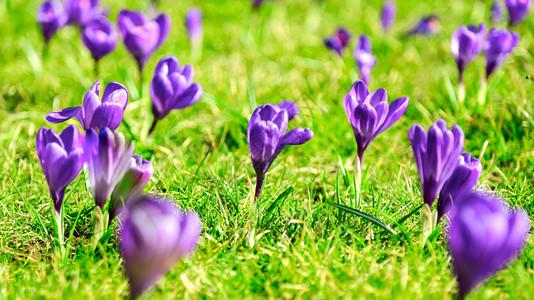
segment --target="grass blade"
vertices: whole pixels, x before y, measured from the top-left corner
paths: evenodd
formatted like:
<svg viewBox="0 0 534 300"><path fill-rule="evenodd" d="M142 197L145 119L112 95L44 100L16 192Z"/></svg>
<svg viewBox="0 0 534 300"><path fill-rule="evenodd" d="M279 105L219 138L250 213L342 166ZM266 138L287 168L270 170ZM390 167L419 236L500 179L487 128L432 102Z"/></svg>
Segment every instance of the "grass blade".
<svg viewBox="0 0 534 300"><path fill-rule="evenodd" d="M397 232L396 232L387 225L375 218L358 210L345 206L331 202L327 202L328 204L338 208L344 211L362 218L367 220L376 225L382 228L390 233L397 236Z"/></svg>

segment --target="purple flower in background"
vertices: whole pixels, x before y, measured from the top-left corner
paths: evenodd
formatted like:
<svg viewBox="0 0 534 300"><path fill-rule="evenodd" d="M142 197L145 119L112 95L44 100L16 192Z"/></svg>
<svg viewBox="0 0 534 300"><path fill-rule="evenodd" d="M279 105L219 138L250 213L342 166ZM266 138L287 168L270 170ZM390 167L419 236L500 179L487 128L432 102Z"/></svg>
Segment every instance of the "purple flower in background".
<svg viewBox="0 0 534 300"><path fill-rule="evenodd" d="M324 43L326 47L333 50L340 55L341 55L343 50L345 49L349 42L351 38L350 34L347 30L343 28L339 28L336 33L332 36L324 40Z"/></svg>
<svg viewBox="0 0 534 300"><path fill-rule="evenodd" d="M192 254L196 248L201 232L202 225L199 216L193 212L182 212L167 200L152 198L148 196L142 196L129 204L122 216L122 228L119 235L120 241L120 247L125 263L125 271L128 278L131 290L131 298L135 299L177 264L181 260Z"/></svg>
<svg viewBox="0 0 534 300"><path fill-rule="evenodd" d="M153 175L154 171L152 164L148 161L143 159L141 155L134 155L131 159L130 165L128 170L125 174L120 183L118 183L112 193L112 199L110 205L110 221L122 212L124 205L122 204L127 204L130 200L139 196L148 184Z"/></svg>
<svg viewBox="0 0 534 300"><path fill-rule="evenodd" d="M504 61L513 50L517 44L519 40L519 36L517 33L511 32L505 29L500 30L493 28L489 31L485 46L484 52L486 59L486 78L488 79L491 75Z"/></svg>
<svg viewBox="0 0 534 300"><path fill-rule="evenodd" d="M178 109L182 109L191 106L200 100L203 94L203 88L197 83L193 83L194 71L192 65L186 65L181 67L177 58L173 56L169 56L160 60L155 70L150 89L152 104L152 112L154 116L154 120L150 132L151 134L154 129L157 122L165 117L171 110Z"/></svg>
<svg viewBox="0 0 534 300"><path fill-rule="evenodd" d="M94 18L99 15L103 12L99 6L99 0L64 0L64 5L68 15L69 19L68 23L75 24L83 28L84 26Z"/></svg>
<svg viewBox="0 0 534 300"><path fill-rule="evenodd" d="M499 1L495 0L497 1L494 1L491 7L491 19L493 23L497 23L501 22L503 15L501 7L499 3Z"/></svg>
<svg viewBox="0 0 534 300"><path fill-rule="evenodd" d="M108 128L102 128L99 134L93 129L87 130L84 146L84 153L86 162L90 173L93 190L93 195L95 200L95 204L102 209L116 185L121 181L125 173L130 169L132 156L134 151L134 144L126 141L122 133L112 131Z"/></svg>
<svg viewBox="0 0 534 300"><path fill-rule="evenodd" d="M408 35L427 35L434 34L438 33L441 29L441 22L438 16L434 15L430 15L430 16L425 17L418 22L408 33Z"/></svg>
<svg viewBox="0 0 534 300"><path fill-rule="evenodd" d="M451 223L448 232L448 246L458 283L459 299L464 299L469 292L485 279L493 275L519 254L525 245L526 239L529 233L530 223L528 215L522 210L512 211L499 199L481 193L468 193L461 197L456 203L451 216Z"/></svg>
<svg viewBox="0 0 534 300"><path fill-rule="evenodd" d="M354 83L349 92L344 98L343 103L346 115L353 129L358 148L358 156L361 164L364 152L370 144L378 135L386 130L394 124L405 112L409 104L409 100L406 96L397 99L388 105L387 91L382 88L370 93L366 85L361 79Z"/></svg>
<svg viewBox="0 0 534 300"><path fill-rule="evenodd" d="M106 127L114 131L120 124L122 120L124 111L128 102L128 92L124 86L116 82L109 83L106 88L103 95L102 102L99 101L99 81L96 81L87 93L85 93L82 107L72 107L49 113L46 117L46 120L51 123L58 123L63 122L73 117L77 118L81 122L83 130L94 129L98 129Z"/></svg>
<svg viewBox="0 0 534 300"><path fill-rule="evenodd" d="M55 210L59 213L61 209L64 197L65 189L77 176L81 170L84 164L83 151L81 137L77 129L74 125L70 125L62 131L60 135L51 129L43 127L38 131L36 141L36 148L38 157L44 174L47 181L52 199L54 203Z"/></svg>
<svg viewBox="0 0 534 300"><path fill-rule="evenodd" d="M104 17L99 17L94 19L87 23L87 26L83 29L82 38L84 44L91 52L93 59L97 62L104 56L110 53L115 49L117 42L118 37L113 23Z"/></svg>
<svg viewBox="0 0 534 300"><path fill-rule="evenodd" d="M509 14L509 26L515 26L521 23L526 17L530 9L532 3L531 0L504 0L507 9Z"/></svg>
<svg viewBox="0 0 534 300"><path fill-rule="evenodd" d="M377 62L375 57L372 54L372 47L370 39L366 35L362 34L359 38L354 50L353 54L358 66L361 79L365 82L366 85L369 85L370 81L371 74L371 70L375 67Z"/></svg>
<svg viewBox="0 0 534 300"><path fill-rule="evenodd" d="M476 25L462 26L455 31L451 39L451 50L457 64L459 72L459 83L463 82L463 73L466 66L480 54L484 46L486 29L484 24L480 24L477 28Z"/></svg>
<svg viewBox="0 0 534 300"><path fill-rule="evenodd" d="M165 14L161 14L153 20L149 20L147 16L138 11L123 10L119 13L118 20L118 26L125 45L129 52L133 55L137 62L139 70L142 71L144 64L158 48L164 43L168 36L171 26L171 22L169 16Z"/></svg>
<svg viewBox="0 0 534 300"><path fill-rule="evenodd" d="M300 145L310 140L313 136L313 132L308 128L295 128L286 133L288 125L288 111L269 104L265 104L256 108L250 120L247 131L247 137L249 145L252 163L257 176L257 180L255 197L255 201L260 197L264 176L275 159L285 146L292 145Z"/></svg>
<svg viewBox="0 0 534 300"><path fill-rule="evenodd" d="M199 8L195 7L188 10L185 17L185 24L189 39L193 41L193 40L197 40L201 39L203 34L202 23L202 16L203 18L202 12Z"/></svg>
<svg viewBox="0 0 534 300"><path fill-rule="evenodd" d="M251 2L253 6L253 8L257 9L258 8L260 7L262 3L266 1L267 0L251 0Z"/></svg>
<svg viewBox="0 0 534 300"><path fill-rule="evenodd" d="M68 17L61 2L53 0L51 1L47 1L42 3L39 7L36 19L40 26L44 39L47 44L58 29L66 25Z"/></svg>
<svg viewBox="0 0 534 300"><path fill-rule="evenodd" d="M276 105L275 106L279 109L283 109L287 111L288 115L288 120L292 120L293 119L297 116L299 112L299 108L297 104L291 101L287 100L281 102Z"/></svg>
<svg viewBox="0 0 534 300"><path fill-rule="evenodd" d="M474 188L480 177L482 172L482 167L481 163L478 159L471 157L471 153L464 153L459 157L459 162L449 179L444 184L441 190L437 205L437 221L439 222L442 216L448 213L452 208L457 198L464 194L469 192Z"/></svg>
<svg viewBox="0 0 534 300"><path fill-rule="evenodd" d="M412 147L420 178L424 203L431 207L436 197L459 163L459 158L463 151L464 141L464 134L462 130L458 125L454 125L451 130L447 130L447 123L443 120L438 120L428 129L428 135L420 125L413 125L409 131L409 138L411 141Z"/></svg>
<svg viewBox="0 0 534 300"><path fill-rule="evenodd" d="M387 31L391 28L395 20L396 16L396 6L395 2L390 1L386 1L383 5L381 12L381 24L384 30Z"/></svg>

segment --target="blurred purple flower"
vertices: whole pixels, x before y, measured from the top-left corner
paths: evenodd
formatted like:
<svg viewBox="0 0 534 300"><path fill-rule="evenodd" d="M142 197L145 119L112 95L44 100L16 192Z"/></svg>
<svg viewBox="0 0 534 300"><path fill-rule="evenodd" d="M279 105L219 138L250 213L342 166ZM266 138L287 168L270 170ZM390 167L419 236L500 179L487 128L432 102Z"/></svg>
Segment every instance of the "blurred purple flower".
<svg viewBox="0 0 534 300"><path fill-rule="evenodd" d="M288 115L288 120L292 120L293 119L297 116L299 112L299 108L297 104L292 101L287 100L281 102L276 105L275 106L279 109L283 109L287 111Z"/></svg>
<svg viewBox="0 0 534 300"><path fill-rule="evenodd" d="M515 26L521 23L526 17L530 9L532 3L531 0L504 0L507 9L509 14L509 26Z"/></svg>
<svg viewBox="0 0 534 300"><path fill-rule="evenodd" d="M169 56L160 60L155 70L150 89L152 104L152 112L154 116L154 120L150 132L151 134L154 129L157 122L165 117L171 110L178 109L182 109L190 106L198 102L203 97L203 88L197 83L193 83L194 70L191 65L186 65L181 68L177 58L173 56Z"/></svg>
<svg viewBox="0 0 534 300"><path fill-rule="evenodd" d="M409 131L409 138L411 141L412 147L420 178L424 203L431 207L436 197L459 163L459 158L463 151L464 141L464 134L462 130L458 125L454 125L451 130L447 130L447 123L443 120L438 120L428 129L428 135L420 125L413 125Z"/></svg>
<svg viewBox="0 0 534 300"><path fill-rule="evenodd" d="M381 12L381 24L384 30L387 31L391 28L394 23L396 16L396 6L395 2L391 1L385 1L383 5Z"/></svg>
<svg viewBox="0 0 534 300"><path fill-rule="evenodd" d="M77 118L81 124L84 130L93 129L98 129L106 127L114 131L118 128L122 120L124 111L128 102L128 92L124 86L116 82L109 83L106 88L103 95L102 102L99 101L99 80L92 85L89 91L84 94L83 107L72 107L49 113L46 117L46 120L51 123L58 123L66 121L73 117Z"/></svg>
<svg viewBox="0 0 534 300"><path fill-rule="evenodd" d="M361 79L365 82L366 85L369 85L371 76L371 70L375 67L377 62L376 58L372 54L372 47L370 39L366 35L362 34L359 38L354 50L353 54L358 66Z"/></svg>
<svg viewBox="0 0 534 300"><path fill-rule="evenodd" d="M147 16L138 11L123 10L119 13L118 20L118 26L125 45L128 50L134 57L138 63L138 67L141 72L146 62L159 47L164 43L168 36L171 26L171 22L169 16L165 14L161 14L153 20L149 20Z"/></svg>
<svg viewBox="0 0 534 300"><path fill-rule="evenodd" d="M434 15L430 15L430 16L425 17L418 22L408 33L408 35L429 35L438 33L441 29L441 22L438 16Z"/></svg>
<svg viewBox="0 0 534 300"><path fill-rule="evenodd" d="M459 72L459 83L463 82L463 73L466 66L479 55L483 48L484 47L486 28L484 24L480 24L477 29L476 25L462 26L455 31L451 39L451 50L457 64Z"/></svg>
<svg viewBox="0 0 534 300"><path fill-rule="evenodd" d="M177 264L181 260L192 254L196 248L201 232L202 225L199 216L193 212L182 212L167 200L142 196L129 204L122 216L122 228L120 232L120 247L125 263L125 271L128 278L131 290L131 298L135 299Z"/></svg>
<svg viewBox="0 0 534 300"><path fill-rule="evenodd" d="M347 46L351 38L350 34L347 30L343 28L339 28L336 33L332 36L324 40L324 43L326 47L333 50L340 55L341 55L343 51Z"/></svg>
<svg viewBox="0 0 534 300"><path fill-rule="evenodd" d="M286 133L288 125L288 111L269 104L265 104L257 108L252 115L248 126L247 135L250 151L252 163L257 176L255 199L256 200L260 197L264 176L275 159L285 146L292 145L300 145L310 140L313 136L313 132L308 128L296 128Z"/></svg>
<svg viewBox="0 0 534 300"><path fill-rule="evenodd" d="M188 10L185 17L185 24L189 39L192 40L196 40L201 39L203 34L202 21L202 16L203 18L202 12L199 8L195 7Z"/></svg>
<svg viewBox="0 0 534 300"><path fill-rule="evenodd" d="M69 19L68 23L77 25L83 28L90 21L97 16L102 14L102 10L99 6L99 0L64 0L63 2L68 15Z"/></svg>
<svg viewBox="0 0 534 300"><path fill-rule="evenodd" d="M66 25L68 18L68 16L61 2L55 0L43 2L39 7L36 19L40 26L44 39L47 44L58 29Z"/></svg>
<svg viewBox="0 0 534 300"><path fill-rule="evenodd" d="M38 157L44 174L48 184L52 200L53 200L55 209L59 213L61 209L64 197L65 189L77 176L83 167L84 161L82 144L81 140L83 139L78 130L73 124L65 128L59 136L54 130L43 127L38 131L36 141L36 148Z"/></svg>
<svg viewBox="0 0 534 300"><path fill-rule="evenodd" d="M442 216L448 213L452 208L456 200L462 195L469 192L474 188L480 177L482 172L482 167L481 163L478 159L471 157L471 153L464 153L459 157L459 162L449 179L444 184L441 190L437 205L437 221L439 222Z"/></svg>
<svg viewBox="0 0 534 300"><path fill-rule="evenodd" d="M134 151L134 144L126 141L122 133L113 131L105 127L101 129L99 134L93 129L87 130L84 146L84 153L86 162L90 173L94 199L96 205L102 209L116 185L121 181L125 173L130 169L132 156Z"/></svg>
<svg viewBox="0 0 534 300"><path fill-rule="evenodd" d="M104 17L98 17L88 22L83 31L82 37L84 45L90 50L92 55L93 59L97 62L104 56L112 52L116 47L118 36L115 28L112 22Z"/></svg>
<svg viewBox="0 0 534 300"><path fill-rule="evenodd" d="M448 232L448 245L458 283L459 299L464 299L467 294L485 279L493 275L519 254L525 245L530 226L529 216L523 210L512 211L499 199L481 193L468 193L461 197L456 203L451 215L451 223Z"/></svg>
<svg viewBox="0 0 534 300"><path fill-rule="evenodd" d="M484 52L486 59L486 78L488 79L491 75L504 61L513 50L517 44L519 40L519 36L517 33L511 32L505 29L500 30L493 28L489 31L485 46Z"/></svg>
<svg viewBox="0 0 534 300"><path fill-rule="evenodd" d="M258 8L260 7L262 3L266 1L267 0L251 0L251 2L253 6L253 8L257 9Z"/></svg>
<svg viewBox="0 0 534 300"><path fill-rule="evenodd" d="M502 9L499 3L499 1L495 0L492 5L491 8L491 19L493 23L498 23L502 21L503 13L502 14Z"/></svg>
<svg viewBox="0 0 534 300"><path fill-rule="evenodd" d="M405 112L409 104L409 100L406 96L397 99L388 105L388 99L386 90L382 88L370 93L366 85L361 79L354 83L349 92L344 98L343 103L346 115L352 127L357 144L358 150L358 157L361 164L364 152L370 144L378 135L386 130L394 124Z"/></svg>
<svg viewBox="0 0 534 300"><path fill-rule="evenodd" d="M123 211L124 205L130 202L130 200L139 197L148 184L153 175L154 171L152 164L148 161L143 159L141 155L134 155L131 159L130 165L128 170L112 192L112 198L109 209L110 213L110 222L114 217L119 215Z"/></svg>

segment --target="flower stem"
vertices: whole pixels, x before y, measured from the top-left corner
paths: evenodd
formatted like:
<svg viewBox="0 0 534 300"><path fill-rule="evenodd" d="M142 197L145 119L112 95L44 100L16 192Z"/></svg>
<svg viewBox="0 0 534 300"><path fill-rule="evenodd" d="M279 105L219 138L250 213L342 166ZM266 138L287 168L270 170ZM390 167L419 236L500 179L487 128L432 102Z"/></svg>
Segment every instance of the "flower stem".
<svg viewBox="0 0 534 300"><path fill-rule="evenodd" d="M257 180L255 194L254 203L256 204L261 194L263 182L264 180L264 175L257 175Z"/></svg>
<svg viewBox="0 0 534 300"><path fill-rule="evenodd" d="M485 105L487 93L488 82L487 78L485 78L481 81L480 86L478 93L478 105L482 107L483 106Z"/></svg>
<svg viewBox="0 0 534 300"><path fill-rule="evenodd" d="M459 104L463 104L465 100L465 92L466 94L465 88L465 84L463 80L463 76L461 75L459 76L458 89L458 98Z"/></svg>
<svg viewBox="0 0 534 300"><path fill-rule="evenodd" d="M150 129L149 128L148 136L150 136L154 130L159 120L156 118L154 118L153 122Z"/></svg>
<svg viewBox="0 0 534 300"><path fill-rule="evenodd" d="M106 231L108 226L108 218L107 213L103 213L101 208L97 205L94 210L93 215L93 234L91 238L91 249L94 250L96 249L99 242L102 237Z"/></svg>
<svg viewBox="0 0 534 300"><path fill-rule="evenodd" d="M98 69L98 60L95 60L94 63L94 72L95 80L98 79L99 72Z"/></svg>
<svg viewBox="0 0 534 300"><path fill-rule="evenodd" d="M361 188L362 176L362 167L363 151L361 156L359 152L359 156L357 160L356 158L355 165L355 191L356 195L355 199L357 207L360 207Z"/></svg>
<svg viewBox="0 0 534 300"><path fill-rule="evenodd" d="M54 222L55 238L55 242L53 246L54 248L54 254L56 259L62 259L64 256L65 251L64 242L64 231L63 212L63 208L60 208L60 211L55 210L57 209L52 209L52 213Z"/></svg>

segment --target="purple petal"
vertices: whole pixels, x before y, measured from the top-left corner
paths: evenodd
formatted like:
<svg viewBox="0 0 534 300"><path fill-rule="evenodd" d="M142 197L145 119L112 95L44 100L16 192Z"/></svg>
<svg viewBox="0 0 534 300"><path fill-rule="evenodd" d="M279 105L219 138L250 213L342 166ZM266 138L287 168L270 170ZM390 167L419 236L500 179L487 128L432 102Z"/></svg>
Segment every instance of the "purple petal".
<svg viewBox="0 0 534 300"><path fill-rule="evenodd" d="M171 22L170 17L166 14L161 14L154 20L159 26L159 36L156 47L160 46L164 43L167 38L170 31L171 26Z"/></svg>
<svg viewBox="0 0 534 300"><path fill-rule="evenodd" d="M80 119L78 120L83 119L80 114L81 110L82 112L82 107L69 107L71 108L66 108L61 110L52 112L46 115L45 119L50 123L60 123L68 120L73 117Z"/></svg>
<svg viewBox="0 0 534 300"><path fill-rule="evenodd" d="M174 100L173 99L174 105L173 103L172 109L182 109L190 106L194 104L199 101L202 97L203 93L203 89L202 88L199 84L195 83L192 85L178 97Z"/></svg>
<svg viewBox="0 0 534 300"><path fill-rule="evenodd" d="M127 90L122 84L115 82L110 82L106 87L103 96L102 100L102 104L107 103L115 103L123 107L123 111L126 107L128 102L129 95Z"/></svg>

